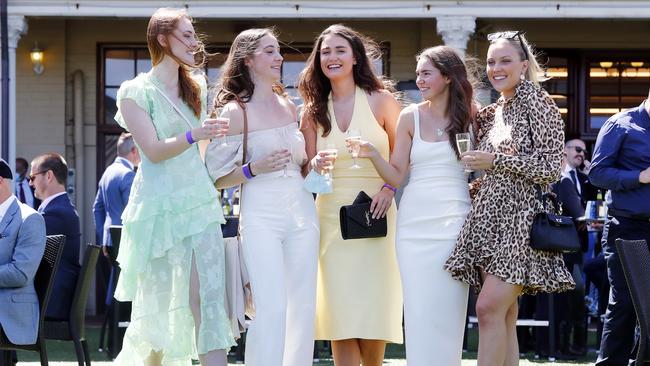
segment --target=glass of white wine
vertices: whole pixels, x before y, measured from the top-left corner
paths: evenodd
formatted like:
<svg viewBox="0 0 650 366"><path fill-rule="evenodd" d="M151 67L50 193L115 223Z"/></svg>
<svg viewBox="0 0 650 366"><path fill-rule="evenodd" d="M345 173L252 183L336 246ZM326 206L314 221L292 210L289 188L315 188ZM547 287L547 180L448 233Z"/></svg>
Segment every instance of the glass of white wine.
<svg viewBox="0 0 650 366"><path fill-rule="evenodd" d="M223 107L216 107L212 112L210 115L210 119L215 121L222 126L223 126L227 129L229 127L230 119L228 115L225 112ZM225 133L221 138L220 138L222 142L221 145L223 146L227 146L227 141Z"/></svg>
<svg viewBox="0 0 650 366"><path fill-rule="evenodd" d="M328 157L331 157L335 159L337 158L338 150L335 143L327 143L325 148L322 152L326 153ZM325 166L325 176L328 183L331 187L333 180L332 172L334 168L334 161Z"/></svg>
<svg viewBox="0 0 650 366"><path fill-rule="evenodd" d="M456 139L456 143L459 153L462 154L468 151L472 150L472 143L470 133L459 133L455 135ZM466 172L471 172L474 171L466 167L464 170Z"/></svg>
<svg viewBox="0 0 650 366"><path fill-rule="evenodd" d="M360 144L362 139L360 130L350 129L347 133L346 143L348 143L349 147L353 160L353 164L349 169L358 169L362 167L357 164L357 160L360 150Z"/></svg>

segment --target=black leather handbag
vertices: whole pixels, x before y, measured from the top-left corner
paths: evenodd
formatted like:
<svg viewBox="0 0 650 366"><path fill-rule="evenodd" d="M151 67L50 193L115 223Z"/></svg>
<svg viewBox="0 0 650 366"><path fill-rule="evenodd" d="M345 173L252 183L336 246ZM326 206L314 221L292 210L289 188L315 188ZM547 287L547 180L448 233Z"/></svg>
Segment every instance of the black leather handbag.
<svg viewBox="0 0 650 366"><path fill-rule="evenodd" d="M384 237L387 235L387 222L386 217L378 219L373 219L370 211L370 207L372 200L364 191L360 191L352 204L340 207L340 225L342 237L346 240L353 239Z"/></svg>
<svg viewBox="0 0 650 366"><path fill-rule="evenodd" d="M534 249L554 252L569 253L580 251L581 247L577 231L571 216L562 216L559 203L555 197L547 193L542 194L540 187L536 187L537 191L537 199L541 200L543 205L544 211L536 214L532 225L530 237L530 246ZM547 203L550 200L556 211L561 214L550 213Z"/></svg>

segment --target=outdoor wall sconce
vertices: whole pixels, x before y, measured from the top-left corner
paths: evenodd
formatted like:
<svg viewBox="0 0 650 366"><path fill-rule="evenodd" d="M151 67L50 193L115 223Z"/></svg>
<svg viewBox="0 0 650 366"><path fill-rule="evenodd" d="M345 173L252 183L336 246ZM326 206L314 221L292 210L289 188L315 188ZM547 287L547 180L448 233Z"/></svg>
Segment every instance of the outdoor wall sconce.
<svg viewBox="0 0 650 366"><path fill-rule="evenodd" d="M35 74L40 75L44 71L43 60L43 50L40 49L36 43L35 42L34 48L31 49L30 56L31 60Z"/></svg>

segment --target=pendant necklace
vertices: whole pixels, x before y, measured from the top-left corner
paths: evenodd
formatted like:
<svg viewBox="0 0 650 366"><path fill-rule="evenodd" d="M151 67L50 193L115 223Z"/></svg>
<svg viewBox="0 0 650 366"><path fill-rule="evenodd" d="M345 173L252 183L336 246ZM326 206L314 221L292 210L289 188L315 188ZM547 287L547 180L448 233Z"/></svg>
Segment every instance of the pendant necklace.
<svg viewBox="0 0 650 366"><path fill-rule="evenodd" d="M441 128L436 128L437 137L438 135L439 137L443 135L445 132L445 130Z"/></svg>

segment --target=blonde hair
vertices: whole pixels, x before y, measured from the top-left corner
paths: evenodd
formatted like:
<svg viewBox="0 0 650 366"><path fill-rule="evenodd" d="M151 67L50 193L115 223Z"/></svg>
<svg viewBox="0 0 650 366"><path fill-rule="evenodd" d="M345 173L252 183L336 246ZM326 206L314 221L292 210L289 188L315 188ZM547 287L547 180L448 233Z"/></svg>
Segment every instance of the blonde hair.
<svg viewBox="0 0 650 366"><path fill-rule="evenodd" d="M521 61L528 61L528 67L525 76L526 80L533 82L538 87L540 83L549 79L546 75L546 71L542 65L537 59L538 55L535 50L534 46L527 40L523 32L519 31L505 31L503 32L493 33L487 36L496 35L494 39L490 40L490 44L494 44L500 40L504 40L512 45L519 55Z"/></svg>

